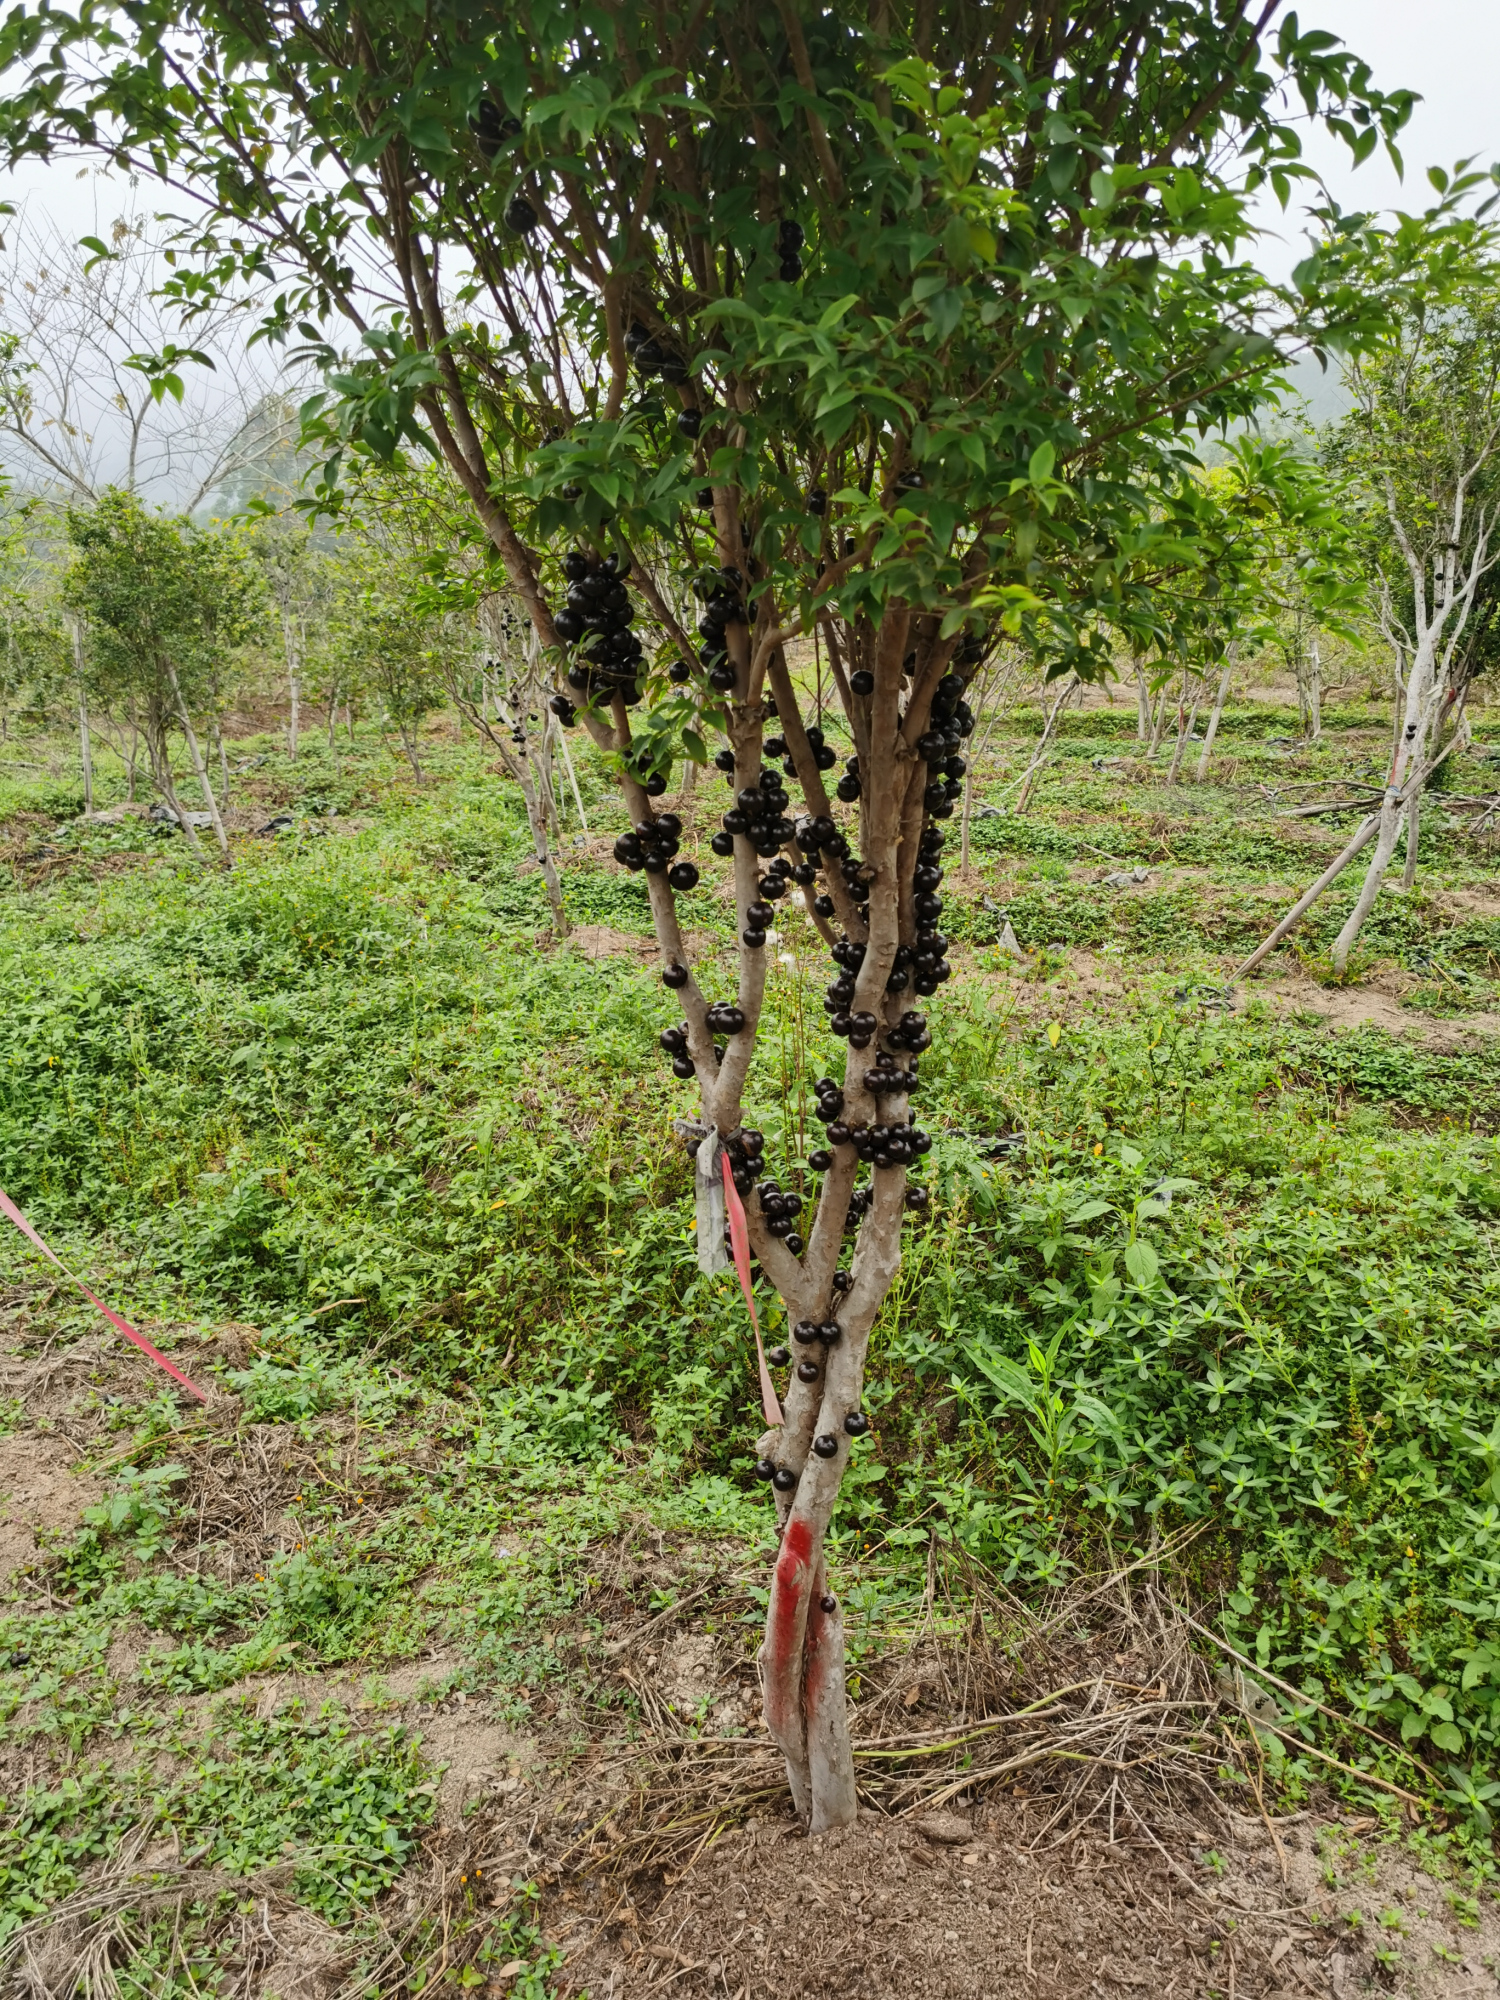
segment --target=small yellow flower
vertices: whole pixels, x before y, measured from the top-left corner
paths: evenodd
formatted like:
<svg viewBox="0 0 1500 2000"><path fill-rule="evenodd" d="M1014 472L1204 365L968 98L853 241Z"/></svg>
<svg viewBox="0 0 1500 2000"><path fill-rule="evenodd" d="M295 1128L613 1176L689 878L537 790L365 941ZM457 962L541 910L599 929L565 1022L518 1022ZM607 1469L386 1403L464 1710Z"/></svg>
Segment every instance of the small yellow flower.
<svg viewBox="0 0 1500 2000"><path fill-rule="evenodd" d="M1102 1143L1094 1145L1093 1152L1095 1157L1101 1156L1104 1149Z"/></svg>

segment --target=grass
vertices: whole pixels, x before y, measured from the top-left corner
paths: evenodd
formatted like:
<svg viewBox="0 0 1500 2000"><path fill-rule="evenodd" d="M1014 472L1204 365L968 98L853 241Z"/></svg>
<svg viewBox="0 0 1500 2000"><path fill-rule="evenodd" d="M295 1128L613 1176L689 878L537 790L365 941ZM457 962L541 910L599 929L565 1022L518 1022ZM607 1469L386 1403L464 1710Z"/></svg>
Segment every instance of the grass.
<svg viewBox="0 0 1500 2000"><path fill-rule="evenodd" d="M55 1902L142 1824L244 1875L289 1854L302 1903L355 1935L433 1816L422 1742L352 1712L353 1685L444 1647L446 1688L476 1690L515 1723L588 1714L610 1597L596 1552L637 1525L760 1560L771 1518L749 1468L758 1422L748 1323L730 1285L696 1271L689 1170L670 1125L688 1106L654 1044L673 1009L648 970L545 945L545 905L516 805L469 747L438 737L420 793L374 744L289 765L265 742L256 801L299 815L294 833L241 845L233 875L202 877L160 829L69 827L63 780L8 781L13 884L0 900L0 1183L112 1304L160 1325L240 1399L237 1438L261 1440L276 1528L257 1567L189 1562L219 1461L172 1396L131 1402L102 1370L87 1409L104 1498L41 1562L46 1610L23 1579L0 1630L0 1740L40 1754L48 1776L6 1800L0 1844L0 1926ZM1500 1433L1495 1426L1500 1296L1500 1071L1491 1042L1330 1030L1221 993L1226 970L1339 838L1334 827L1281 821L1252 788L1258 765L1285 776L1283 712L1243 707L1225 725L1230 781L1172 789L1087 762L1132 749L1124 712L1074 714L1029 818L976 823L976 873L949 905L961 975L938 1001L922 1079L935 1194L876 1332L869 1409L837 1525L855 1668L920 1595L930 1548L956 1551L1040 1595L1095 1558L1186 1536L1178 1583L1240 1651L1386 1738L1388 1749L1312 1720L1326 1746L1427 1793L1482 1839L1500 1766ZM1474 906L1486 859L1437 827L1418 894L1379 902L1363 961L1460 1034L1500 968L1500 916ZM834 1065L814 952L777 954L750 1103L784 1181L804 1172L813 1079ZM575 921L646 935L645 895L613 865L566 846L565 894ZM23 1346L93 1327L84 1307L40 1297L25 1247L7 1238L0 1268L24 1293ZM1380 716L1351 707L1304 768L1334 776L1367 760ZM337 1680L336 1699L261 1715L250 1694L294 1670ZM702 837L706 881L688 915L710 954L728 933ZM1313 967L1354 892L1347 883L1299 941ZM1143 891L1098 885L1112 858L1158 870ZM613 828L601 772L581 758L591 825ZM1319 1775L1289 1750L1276 1767L1291 1797ZM253 1327L245 1353L214 1360L221 1323ZM1019 728L979 786L1025 763ZM1030 954L1020 963L993 950L1007 915ZM997 1159L985 1139L1020 1130L1025 1151ZM141 1641L129 1670L112 1649L127 1630Z"/></svg>

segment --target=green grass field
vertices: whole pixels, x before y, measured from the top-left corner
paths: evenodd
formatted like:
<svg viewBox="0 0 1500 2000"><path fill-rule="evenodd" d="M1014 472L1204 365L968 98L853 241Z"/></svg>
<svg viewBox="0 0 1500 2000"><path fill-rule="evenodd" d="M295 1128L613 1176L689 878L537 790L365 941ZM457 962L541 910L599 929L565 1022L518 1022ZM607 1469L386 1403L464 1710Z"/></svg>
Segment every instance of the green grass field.
<svg viewBox="0 0 1500 2000"><path fill-rule="evenodd" d="M78 1273L234 1403L207 1419L97 1337L100 1324L10 1231L0 1243L12 1377L0 1451L71 1439L96 1498L13 1574L0 1629L5 1831L0 1834L0 1937L59 1900L141 1827L232 1875L286 1861L303 1905L375 1952L370 1901L406 1868L435 1812L423 1746L383 1715L379 1676L442 1652L439 1694L481 1694L516 1727L590 1728L605 1701L590 1648L611 1618L601 1551L642 1530L758 1563L772 1518L749 1465L759 1424L748 1319L731 1281L697 1274L689 1171L670 1124L692 1108L655 1044L675 1012L646 958L644 891L606 856L619 816L578 739L591 838L563 844L565 898L584 945L553 943L517 800L445 721L418 789L376 740L288 763L269 737L237 803L294 815L291 831L238 841L232 874L201 874L172 832L137 821L85 828L59 742L22 750L53 771L0 770L0 1181ZM1377 768L1387 725L1376 706L1337 708L1317 749L1288 745L1286 710L1270 701L1230 709L1210 784L1168 786L1141 762L1125 706L1075 713L1028 814L975 820L972 867L947 882L957 975L935 1004L922 1084L934 1191L872 1342L871 1435L856 1448L835 1537L857 1671L908 1625L933 1559L964 1559L1034 1603L1088 1569L1172 1543L1174 1589L1241 1652L1382 1740L1310 1716L1305 1740L1420 1794L1479 1863L1500 1771L1500 902L1494 850L1429 809L1417 891L1382 895L1345 986L1328 983L1324 954L1357 885L1348 877L1260 977L1227 992L1225 975L1336 848L1345 819L1286 818L1298 786ZM808 1148L812 1082L834 1064L815 937L780 926L751 1104L785 1186ZM212 1991L223 1928L205 1903L181 1934L184 1975L149 1913L131 1937L136 1992ZM686 850L705 870L687 922L727 982L731 922L706 841L718 793L702 781ZM1036 714L1020 711L979 772L981 804L1024 769ZM519 1877L505 1938L540 1996L549 1968ZM259 1485L260 1528L220 1503L214 1453L232 1449ZM267 1712L260 1692L289 1674L338 1679L340 1698ZM1287 1750L1272 1774L1294 1800L1328 1769ZM1483 740L1452 789L1494 788ZM620 1601L649 1609L678 1586L644 1577ZM60 1402L42 1363L82 1353ZM1119 867L1152 871L1122 889L1098 880ZM1008 917L1024 956L998 949Z"/></svg>

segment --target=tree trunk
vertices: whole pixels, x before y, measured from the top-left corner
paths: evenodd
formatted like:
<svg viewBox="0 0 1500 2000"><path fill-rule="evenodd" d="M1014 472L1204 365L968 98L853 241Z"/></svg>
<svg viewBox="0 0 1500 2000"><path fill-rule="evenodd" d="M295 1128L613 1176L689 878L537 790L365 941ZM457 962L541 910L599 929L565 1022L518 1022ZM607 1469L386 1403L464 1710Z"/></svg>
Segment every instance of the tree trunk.
<svg viewBox="0 0 1500 2000"><path fill-rule="evenodd" d="M1186 745L1196 718L1201 697L1201 682L1198 682L1191 706L1185 709L1180 705L1179 724L1174 752L1167 779L1168 784L1177 784Z"/></svg>
<svg viewBox="0 0 1500 2000"><path fill-rule="evenodd" d="M210 815L223 863L226 867L230 865L230 851L217 800L214 794L198 740L192 725L181 690L175 664L168 658L166 666L178 718L206 807Z"/></svg>
<svg viewBox="0 0 1500 2000"><path fill-rule="evenodd" d="M1422 796L1422 788L1413 791L1405 810L1405 853L1402 882L1403 889L1408 891L1413 888L1416 880Z"/></svg>
<svg viewBox="0 0 1500 2000"><path fill-rule="evenodd" d="M1154 759L1159 749L1164 731L1169 695L1169 687L1165 682L1156 703L1150 731L1147 752L1148 760Z"/></svg>
<svg viewBox="0 0 1500 2000"><path fill-rule="evenodd" d="M137 765L140 735L133 698L127 707L127 720L129 748L127 766L127 802L134 803L136 799L137 777Z"/></svg>
<svg viewBox="0 0 1500 2000"><path fill-rule="evenodd" d="M1438 630L1429 631L1415 653L1407 680L1402 714L1398 723L1398 736L1373 854L1355 904L1333 945L1332 960L1336 973L1344 974L1349 955L1386 875L1395 847L1400 824L1400 805L1409 771L1420 764L1422 747L1427 731ZM1426 775L1424 771L1412 793L1414 797Z"/></svg>
<svg viewBox="0 0 1500 2000"><path fill-rule="evenodd" d="M291 761L296 761L299 753L300 713L300 650L291 615L287 607L282 606L283 635L289 694L288 754Z"/></svg>
<svg viewBox="0 0 1500 2000"><path fill-rule="evenodd" d="M1213 747L1218 732L1237 655L1237 646L1232 642L1227 648L1223 667L1196 772L1196 781L1201 783L1207 780Z"/></svg>
<svg viewBox="0 0 1500 2000"><path fill-rule="evenodd" d="M1080 684L1075 678L1070 678L1046 718L1043 730L1031 763L1023 777L1013 811L1018 814L1026 810L1034 784L1042 769L1049 760L1050 747L1063 710Z"/></svg>
<svg viewBox="0 0 1500 2000"><path fill-rule="evenodd" d="M88 711L86 695L80 687L79 702L79 722L81 763L84 792L85 812L91 818L94 811L93 769Z"/></svg>
<svg viewBox="0 0 1500 2000"><path fill-rule="evenodd" d="M560 880L548 839L542 802L535 781L534 772L528 760L521 764L519 778L529 826L532 835L534 854L543 878L551 910L554 933L560 938L567 937L569 925L562 897Z"/></svg>
<svg viewBox="0 0 1500 2000"><path fill-rule="evenodd" d="M1310 740L1314 743L1321 742L1322 726L1321 699L1322 694L1321 675L1321 657L1318 635L1315 629L1311 634L1309 649L1310 659L1309 702Z"/></svg>
<svg viewBox="0 0 1500 2000"><path fill-rule="evenodd" d="M336 679L330 689L327 724L327 744L330 754L334 752L336 739L336 729L338 710L338 690Z"/></svg>
<svg viewBox="0 0 1500 2000"><path fill-rule="evenodd" d="M221 792L223 807L228 809L231 787L231 776L228 764L225 741L218 717L214 715L210 721L210 747L219 765L221 781Z"/></svg>
<svg viewBox="0 0 1500 2000"><path fill-rule="evenodd" d="M1143 661L1138 657L1134 663L1137 694L1137 740L1143 743L1149 741L1151 722L1151 702L1148 682Z"/></svg>
<svg viewBox="0 0 1500 2000"><path fill-rule="evenodd" d="M426 777L418 759L416 732L399 719L397 724L399 737L417 782L425 785Z"/></svg>
<svg viewBox="0 0 1500 2000"><path fill-rule="evenodd" d="M587 835L588 825L574 766L567 741L566 733L559 728L558 733L558 742L582 831Z"/></svg>
<svg viewBox="0 0 1500 2000"><path fill-rule="evenodd" d="M177 792L171 769L167 735L167 718L153 695L148 710L144 732L154 783L177 820L180 828L195 857L202 866L207 867L207 856Z"/></svg>

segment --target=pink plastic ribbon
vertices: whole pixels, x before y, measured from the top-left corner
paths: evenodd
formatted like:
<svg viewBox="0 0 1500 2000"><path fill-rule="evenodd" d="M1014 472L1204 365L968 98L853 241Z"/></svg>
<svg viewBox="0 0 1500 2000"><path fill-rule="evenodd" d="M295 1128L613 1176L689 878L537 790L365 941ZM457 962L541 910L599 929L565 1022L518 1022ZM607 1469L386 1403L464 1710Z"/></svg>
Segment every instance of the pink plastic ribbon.
<svg viewBox="0 0 1500 2000"><path fill-rule="evenodd" d="M0 1210L21 1232L106 1318L114 1327L151 1360L201 1401L208 1403L209 1397L133 1327L108 1307L68 1269L4 1191L0 1188Z"/></svg>
<svg viewBox="0 0 1500 2000"><path fill-rule="evenodd" d="M749 1311L755 1335L763 1413L768 1426L780 1426L784 1419L769 1373L750 1280L748 1226L744 1208L734 1183L727 1154L721 1151L720 1157L724 1180L733 1258Z"/></svg>

